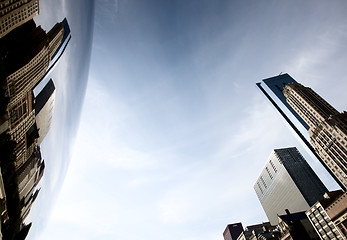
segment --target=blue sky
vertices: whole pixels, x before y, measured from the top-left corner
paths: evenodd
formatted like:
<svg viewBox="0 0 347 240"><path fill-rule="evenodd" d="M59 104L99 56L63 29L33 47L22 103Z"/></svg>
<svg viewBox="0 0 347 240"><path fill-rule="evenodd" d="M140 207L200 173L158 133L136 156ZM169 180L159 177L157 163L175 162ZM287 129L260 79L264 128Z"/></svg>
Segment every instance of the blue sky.
<svg viewBox="0 0 347 240"><path fill-rule="evenodd" d="M56 121L47 144L41 151L47 151L47 158L56 154L56 142L59 137L58 126L63 121L59 115L63 113L72 123L65 123L68 134L63 138L72 142L71 159L63 187L37 239L132 239L140 237L144 239L219 240L227 223L240 222L245 226L268 221L252 188L273 148L297 146L330 189L337 187L317 162L311 159L281 118L254 85L262 79L287 72L300 83L311 87L340 111L347 110L345 91L347 84L345 77L347 23L345 14L347 5L345 1L217 1L173 1L102 0L95 2L95 16L86 13L84 2L70 3L61 0L61 15L47 14L41 8L42 20L50 26L66 13L70 22L77 27L71 31L75 42L70 42L69 51L80 48L78 57L85 62L74 61L71 65L65 63L77 55L67 52L61 67L71 67L59 79L81 79L82 87L74 80L73 91L63 95L70 100L65 106L71 111L55 111ZM75 65L80 69L88 65L88 54L81 48L89 45L88 39L93 23L94 27L89 75L74 73ZM87 78L88 82L80 122L78 113ZM47 170L43 183L51 179ZM78 95L76 108L70 106Z"/></svg>

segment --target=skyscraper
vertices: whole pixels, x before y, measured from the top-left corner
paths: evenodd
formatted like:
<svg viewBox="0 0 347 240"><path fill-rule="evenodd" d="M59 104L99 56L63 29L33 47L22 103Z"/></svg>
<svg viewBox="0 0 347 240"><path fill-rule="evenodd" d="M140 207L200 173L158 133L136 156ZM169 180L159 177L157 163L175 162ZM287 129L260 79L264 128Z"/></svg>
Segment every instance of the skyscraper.
<svg viewBox="0 0 347 240"><path fill-rule="evenodd" d="M306 146L322 164L340 186L341 188L346 189L347 185L347 174L346 170L347 162L347 113L340 113L310 88L305 87L298 83L286 73L263 80L256 85L286 121Z"/></svg>
<svg viewBox="0 0 347 240"><path fill-rule="evenodd" d="M36 145L41 142L43 138L49 129L51 116L44 117L48 122L42 123L44 112L38 115L36 104L42 104L41 100L36 101L34 90L38 85L52 69L63 53L71 37L70 33L70 29L66 19L61 22L57 23L47 34L40 26L36 27L35 21L31 20L22 25L0 40L5 47L7 54L4 62L6 71L5 73L7 85L6 96L9 97L9 103L7 109L9 117L8 122L8 132L13 140L17 142L15 150L16 158L15 165L17 169L30 157L33 152ZM51 99L46 99L49 103L45 109L53 110L54 92L51 91ZM36 120L37 114L39 118L39 126L38 128ZM45 86L53 84L44 80ZM39 93L44 89L39 89L35 92ZM52 111L43 111L46 113L52 113Z"/></svg>
<svg viewBox="0 0 347 240"><path fill-rule="evenodd" d="M39 137L37 141L38 144L40 145L47 134L51 126L52 122L54 108L55 96L55 87L53 82L51 78L41 91L35 98L35 113L36 117L35 117L38 130Z"/></svg>
<svg viewBox="0 0 347 240"><path fill-rule="evenodd" d="M287 209L292 212L306 211L316 202L322 198L327 189L311 168L303 157L295 147L290 147L292 148L275 149L271 154L264 168L254 186L255 191L269 220L272 225L278 224L278 215L285 214L285 210Z"/></svg>
<svg viewBox="0 0 347 240"><path fill-rule="evenodd" d="M234 223L232 224L228 224L224 232L223 233L224 240L236 240L243 231L243 228L242 223Z"/></svg>
<svg viewBox="0 0 347 240"><path fill-rule="evenodd" d="M345 190L347 187L347 112L340 113L333 107L310 88L304 86L298 83L291 83L286 85L283 92L289 105L294 109L307 124L309 127L308 131L311 143L314 147L316 152L320 157L324 166L328 169L343 186Z"/></svg>

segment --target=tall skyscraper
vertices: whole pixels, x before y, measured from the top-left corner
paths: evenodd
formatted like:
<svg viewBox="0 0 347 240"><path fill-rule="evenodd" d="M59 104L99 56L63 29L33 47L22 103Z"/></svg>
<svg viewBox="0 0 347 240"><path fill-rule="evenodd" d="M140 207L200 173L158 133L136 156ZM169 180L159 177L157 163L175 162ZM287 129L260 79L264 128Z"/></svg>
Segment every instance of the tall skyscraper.
<svg viewBox="0 0 347 240"><path fill-rule="evenodd" d="M340 113L310 88L305 87L298 83L286 73L281 75L262 80L257 85L261 91L297 134L302 141L322 164L340 186L342 188L346 190L347 184L347 174L346 170L347 162L347 113Z"/></svg>
<svg viewBox="0 0 347 240"><path fill-rule="evenodd" d="M37 90L37 95L32 90L38 85L52 69L63 53L71 37L69 26L65 18L62 22L58 23L47 33L39 26L37 27L33 20L31 20L22 25L0 40L7 52L5 59L6 78L7 84L6 96L9 97L9 103L7 109L9 117L8 122L8 132L13 140L17 142L15 150L16 158L15 165L17 169L30 157L33 152L36 145L40 143L48 131L50 124L51 115L43 116L45 113L52 114L53 110L54 96L54 89L49 88L50 92L45 94L52 97L48 99L45 99L47 104L43 112L39 113L36 104L41 105L42 101L40 92L48 92L42 88ZM46 86L54 86L51 81L43 81ZM40 126L37 126L36 118L37 116ZM36 102L36 96L40 97ZM48 122L43 122L43 120L48 120Z"/></svg>
<svg viewBox="0 0 347 240"><path fill-rule="evenodd" d="M292 212L306 211L316 202L322 198L327 189L311 168L303 157L295 147L292 148L276 149L272 152L264 168L254 186L255 191L269 220L272 225L278 224L278 215L286 214L285 210L287 209Z"/></svg>
<svg viewBox="0 0 347 240"><path fill-rule="evenodd" d="M343 185L346 190L347 186L347 112L340 113L333 107L310 88L304 86L298 83L291 83L286 85L283 92L289 105L294 109L307 124L309 127L308 131L311 143L314 147L316 152L320 157L324 166L329 169L338 181Z"/></svg>
<svg viewBox="0 0 347 240"><path fill-rule="evenodd" d="M32 206L40 191L37 186L44 173L45 163L42 159L39 146L49 130L52 120L55 96L55 87L52 80L47 77L63 54L71 38L70 29L66 17L62 22L58 23L47 33L40 26L36 26L33 18L39 11L39 0L0 0L0 30L1 64L3 83L1 96L5 105L1 108L2 115L0 122L0 133L7 133L2 135L12 148L14 145L14 150L9 153L8 161L13 161L13 170L11 165L4 167L6 175L5 188L0 185L0 210L2 223L6 222L6 228L0 229L0 240L4 232L4 238L25 238L32 224L25 225L23 221L28 215ZM12 190L5 196L4 188ZM18 206L13 209L13 203L19 202ZM8 203L12 203L12 207L7 209ZM18 190L18 195L11 193ZM20 234L15 233L20 228ZM20 215L17 214L20 209Z"/></svg>
<svg viewBox="0 0 347 240"><path fill-rule="evenodd" d="M260 82L256 84L261 91L275 108L299 137L301 140L314 155L316 154L312 146L309 141L309 136L307 132L309 127L305 122L296 112L286 101L286 98L283 93L284 88L287 84L292 83L297 83L290 75L286 74L282 74L277 76L266 79L264 79Z"/></svg>
<svg viewBox="0 0 347 240"><path fill-rule="evenodd" d="M223 233L224 240L236 240L243 231L243 228L242 223L234 223L232 224L228 224L224 232Z"/></svg>

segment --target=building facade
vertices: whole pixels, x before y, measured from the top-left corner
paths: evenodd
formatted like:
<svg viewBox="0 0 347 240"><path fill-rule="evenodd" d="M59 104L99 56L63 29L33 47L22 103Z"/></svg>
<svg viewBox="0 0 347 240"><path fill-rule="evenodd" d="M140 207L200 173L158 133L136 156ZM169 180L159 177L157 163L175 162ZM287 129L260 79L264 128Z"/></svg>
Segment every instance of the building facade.
<svg viewBox="0 0 347 240"><path fill-rule="evenodd" d="M342 192L341 190L331 192L327 192L322 199L312 206L306 213L307 216L316 231L319 235L321 239L326 240L340 240L347 239L347 193Z"/></svg>
<svg viewBox="0 0 347 240"><path fill-rule="evenodd" d="M41 92L47 93L46 88L41 89L35 97L33 89L42 81L58 60L66 46L70 35L70 29L65 18L61 23L57 23L47 34L41 27L37 27L33 20L29 21L13 31L10 35L4 37L1 41L6 47L8 53L5 60L6 77L7 85L6 96L10 98L7 108L8 116L8 132L13 140L17 142L15 150L16 157L15 166L17 170L28 160L33 153L36 146L41 143L49 128L53 112L54 96L54 87L51 80L45 85L53 86L49 88L50 98L45 99L47 103L40 114L37 111L37 103L42 105ZM40 118L38 127L36 117ZM48 114L48 116L43 115Z"/></svg>
<svg viewBox="0 0 347 240"><path fill-rule="evenodd" d="M38 130L39 137L37 141L38 144L40 145L47 134L51 126L53 117L55 98L55 87L53 82L51 78L41 91L35 98L35 118Z"/></svg>
<svg viewBox="0 0 347 240"><path fill-rule="evenodd" d="M283 93L289 105L294 109L307 124L309 127L308 132L310 137L310 141L316 152L320 157L324 166L325 166L338 182L342 184L345 190L347 187L347 112L340 113L333 107L310 88L304 86L298 83L290 83L285 86Z"/></svg>
<svg viewBox="0 0 347 240"><path fill-rule="evenodd" d="M5 0L0 2L0 38L4 37L7 34L14 29L25 23L30 20L35 16L39 14L39 0Z"/></svg>
<svg viewBox="0 0 347 240"><path fill-rule="evenodd" d="M303 157L295 147L292 148L276 149L272 152L264 168L254 186L254 188L264 210L272 226L278 224L278 215L285 214L285 209L288 209L292 212L306 211L317 201L322 198L327 189Z"/></svg>

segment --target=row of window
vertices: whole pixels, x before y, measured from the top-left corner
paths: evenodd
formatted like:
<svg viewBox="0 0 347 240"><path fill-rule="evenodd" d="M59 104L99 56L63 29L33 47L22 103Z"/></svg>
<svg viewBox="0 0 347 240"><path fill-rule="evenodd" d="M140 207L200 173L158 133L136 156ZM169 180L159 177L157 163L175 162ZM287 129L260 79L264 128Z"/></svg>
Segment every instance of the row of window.
<svg viewBox="0 0 347 240"><path fill-rule="evenodd" d="M2 19L0 27L0 34L8 31L13 29L14 26L19 25L17 24L29 18L30 18L38 13L38 6L33 4L33 5L26 7L17 12L15 12L11 15L7 17L2 17L3 16L5 16L6 12L5 13L1 12L0 14Z"/></svg>
<svg viewBox="0 0 347 240"><path fill-rule="evenodd" d="M30 1L28 0L25 0L18 2L15 4L11 5L11 6L6 8L2 11L0 12L1 16L2 16L8 13L9 12L13 11L13 10L18 8L24 5ZM29 6L32 8L38 8L38 4L36 0L34 3ZM10 4L5 5L7 4L5 3L0 5L1 9L2 9Z"/></svg>
<svg viewBox="0 0 347 240"><path fill-rule="evenodd" d="M28 116L19 124L13 129L10 132L11 138L17 141L18 140L23 136L34 123L35 119L35 114L33 110L32 112L30 112Z"/></svg>
<svg viewBox="0 0 347 240"><path fill-rule="evenodd" d="M324 239L332 240L333 239L339 239L337 240L343 239L341 235L338 231L333 223L329 217L321 206L320 205L317 209L313 210L311 214L308 215L308 216L314 227L321 237Z"/></svg>

